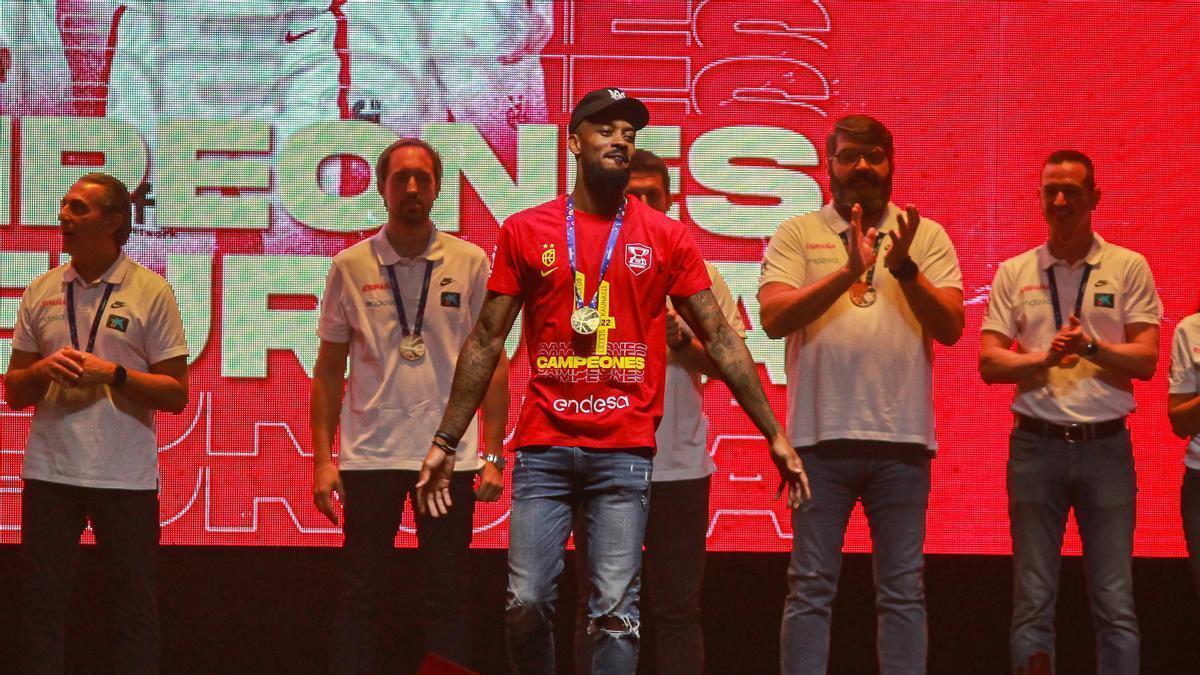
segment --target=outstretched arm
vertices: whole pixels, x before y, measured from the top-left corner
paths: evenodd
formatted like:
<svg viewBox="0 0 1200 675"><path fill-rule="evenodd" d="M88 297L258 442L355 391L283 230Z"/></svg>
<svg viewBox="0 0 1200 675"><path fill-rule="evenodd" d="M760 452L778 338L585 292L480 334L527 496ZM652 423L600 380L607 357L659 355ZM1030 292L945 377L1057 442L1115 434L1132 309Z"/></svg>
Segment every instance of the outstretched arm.
<svg viewBox="0 0 1200 675"><path fill-rule="evenodd" d="M503 352L504 342L521 307L521 298L488 291L479 318L460 351L453 378L451 391L444 414L428 454L423 463L418 484L418 507L436 516L445 515L451 505L449 486L454 464L453 454L442 448L442 444L455 448L476 413L493 377L494 372Z"/></svg>
<svg viewBox="0 0 1200 675"><path fill-rule="evenodd" d="M794 508L810 501L811 495L801 459L788 442L786 436L771 410L763 389L753 360L743 341L729 325L711 291L707 289L684 298L674 300L678 311L704 346L708 356L735 397L756 426L768 441L772 459L789 489L789 505Z"/></svg>

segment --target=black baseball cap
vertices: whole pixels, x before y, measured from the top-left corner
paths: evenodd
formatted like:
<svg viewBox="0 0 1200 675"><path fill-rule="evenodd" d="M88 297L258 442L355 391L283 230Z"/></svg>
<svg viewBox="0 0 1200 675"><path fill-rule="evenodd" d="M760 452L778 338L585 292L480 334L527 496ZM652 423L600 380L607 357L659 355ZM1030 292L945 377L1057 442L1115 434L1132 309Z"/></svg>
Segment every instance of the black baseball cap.
<svg viewBox="0 0 1200 675"><path fill-rule="evenodd" d="M594 90L587 94L577 103L572 112L569 127L569 132L574 132L582 122L602 112L612 111L628 122L637 130L644 128L649 122L649 110L640 100L629 96L619 88L611 87Z"/></svg>

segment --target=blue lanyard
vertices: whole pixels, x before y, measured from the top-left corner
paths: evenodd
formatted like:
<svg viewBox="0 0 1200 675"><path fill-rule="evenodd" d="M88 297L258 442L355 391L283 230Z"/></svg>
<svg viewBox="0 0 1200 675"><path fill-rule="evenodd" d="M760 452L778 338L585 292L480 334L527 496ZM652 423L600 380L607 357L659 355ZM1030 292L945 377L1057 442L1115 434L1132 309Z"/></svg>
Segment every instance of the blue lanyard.
<svg viewBox="0 0 1200 675"><path fill-rule="evenodd" d="M102 317L115 286L114 284L106 282L106 288L96 312L89 337L86 352L93 353L94 347ZM79 348L74 299L74 281L67 285L67 312L72 345L77 351Z"/></svg>
<svg viewBox="0 0 1200 675"><path fill-rule="evenodd" d="M873 277L879 261L878 256L881 248L882 242L885 237L883 232L878 231L876 239L873 246L873 252L877 259L876 264L869 268L866 275L865 282L868 287L873 287ZM849 231L843 231L838 233L849 255L850 240L849 237Z"/></svg>
<svg viewBox="0 0 1200 675"><path fill-rule="evenodd" d="M1048 282L1056 325L1056 329L1061 328L1064 324L1060 304L1055 272L1053 266L1047 269ZM1080 315L1087 282L1092 268L1091 263L1085 264L1083 274L1080 283L1074 309L1074 316L1081 319Z"/></svg>
<svg viewBox="0 0 1200 675"><path fill-rule="evenodd" d="M421 296L411 333L419 337L421 333L428 295L432 271L434 264L432 260L427 260L425 269ZM390 279L392 292L394 299L403 336L407 337L410 333L405 311L393 265L386 267Z"/></svg>
<svg viewBox="0 0 1200 675"><path fill-rule="evenodd" d="M575 224L575 218L573 196L568 196L566 206L566 234L569 262L572 275L572 283L576 309L582 308L584 304L580 288L574 281L577 274ZM609 235L599 271L599 281L603 280L611 262L612 256L619 233L622 227L625 210L625 202L618 210ZM598 303L599 284L597 290L587 305L593 309L597 309Z"/></svg>

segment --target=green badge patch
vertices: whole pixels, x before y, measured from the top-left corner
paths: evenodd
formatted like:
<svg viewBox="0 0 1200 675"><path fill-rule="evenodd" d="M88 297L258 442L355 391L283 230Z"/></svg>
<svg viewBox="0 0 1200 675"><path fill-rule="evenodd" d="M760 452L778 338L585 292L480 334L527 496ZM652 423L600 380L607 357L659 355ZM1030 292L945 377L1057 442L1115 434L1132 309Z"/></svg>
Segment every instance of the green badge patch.
<svg viewBox="0 0 1200 675"><path fill-rule="evenodd" d="M452 307L457 308L461 306L461 294L458 292L445 291L441 293L441 305L445 307Z"/></svg>
<svg viewBox="0 0 1200 675"><path fill-rule="evenodd" d="M1094 306L1105 308L1115 308L1115 294L1111 293L1096 293L1094 296Z"/></svg>
<svg viewBox="0 0 1200 675"><path fill-rule="evenodd" d="M126 317L110 314L106 323L106 327L112 329L125 333L129 326L129 319Z"/></svg>

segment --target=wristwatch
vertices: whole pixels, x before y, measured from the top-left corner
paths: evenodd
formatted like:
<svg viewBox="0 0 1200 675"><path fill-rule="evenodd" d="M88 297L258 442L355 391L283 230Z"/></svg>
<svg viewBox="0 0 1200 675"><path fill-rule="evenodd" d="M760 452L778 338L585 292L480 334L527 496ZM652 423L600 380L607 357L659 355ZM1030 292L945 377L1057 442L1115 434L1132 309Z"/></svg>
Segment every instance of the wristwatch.
<svg viewBox="0 0 1200 675"><path fill-rule="evenodd" d="M1099 350L1098 344L1093 340L1085 344L1083 351L1083 356L1090 359L1096 356Z"/></svg>
<svg viewBox="0 0 1200 675"><path fill-rule="evenodd" d="M483 460L492 464L499 470L502 471L506 468L506 462L502 454L487 453L482 458Z"/></svg>
<svg viewBox="0 0 1200 675"><path fill-rule="evenodd" d="M893 277L899 281L910 281L915 280L919 272L919 269L911 257L907 257L900 265L895 268L888 268Z"/></svg>
<svg viewBox="0 0 1200 675"><path fill-rule="evenodd" d="M123 366L118 364L115 368L111 385L114 388L119 388L124 385L128 378L127 370Z"/></svg>

